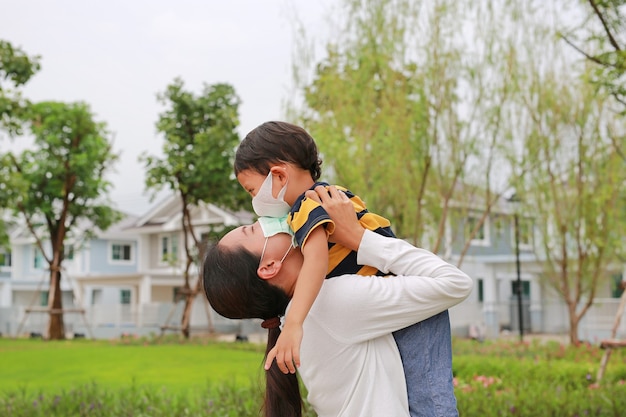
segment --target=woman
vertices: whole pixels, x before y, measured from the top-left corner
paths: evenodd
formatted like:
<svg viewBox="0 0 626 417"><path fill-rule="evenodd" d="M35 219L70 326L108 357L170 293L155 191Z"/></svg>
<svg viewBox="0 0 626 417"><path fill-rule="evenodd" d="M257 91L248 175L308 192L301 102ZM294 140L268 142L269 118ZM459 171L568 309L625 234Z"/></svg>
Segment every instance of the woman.
<svg viewBox="0 0 626 417"><path fill-rule="evenodd" d="M304 323L299 373L308 391L308 399L319 416L409 416L406 388L401 358L391 333L423 320L449 308L465 299L472 289L472 280L465 274L428 251L416 248L402 240L385 237L363 229L357 221L353 206L344 194L331 187L329 195L322 187L307 198L318 198L337 226L331 240L357 251L358 264L366 264L396 275L390 278L343 275L324 282L321 291ZM265 238L259 224L255 223L232 231L207 253L204 265L204 284L206 295L214 309L223 316L231 318L260 318L269 331L267 351L272 348L280 332L280 318L286 314L303 260L301 252L292 250L291 235L281 233ZM267 374L265 416L301 416L301 399L295 374L283 374L278 367L286 368L283 357L278 357Z"/></svg>

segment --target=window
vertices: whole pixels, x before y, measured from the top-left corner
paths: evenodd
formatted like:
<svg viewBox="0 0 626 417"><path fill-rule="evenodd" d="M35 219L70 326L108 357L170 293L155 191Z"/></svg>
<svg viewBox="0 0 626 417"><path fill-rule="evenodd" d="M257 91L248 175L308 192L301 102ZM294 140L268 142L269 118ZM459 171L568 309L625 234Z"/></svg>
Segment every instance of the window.
<svg viewBox="0 0 626 417"><path fill-rule="evenodd" d="M45 260L43 254L39 248L35 246L32 248L34 249L34 253L33 268L36 269L43 269Z"/></svg>
<svg viewBox="0 0 626 417"><path fill-rule="evenodd" d="M482 303L484 300L484 280L481 278L479 278L477 284L478 297L478 301Z"/></svg>
<svg viewBox="0 0 626 417"><path fill-rule="evenodd" d="M110 246L110 260L115 263L132 262L133 259L132 246L130 243L112 243Z"/></svg>
<svg viewBox="0 0 626 417"><path fill-rule="evenodd" d="M41 292L40 293L40 306L48 306L49 294L49 292L47 291L43 291Z"/></svg>
<svg viewBox="0 0 626 417"><path fill-rule="evenodd" d="M171 264L175 263L178 259L178 236L175 234L161 236L161 257L160 259L161 263L167 263Z"/></svg>
<svg viewBox="0 0 626 417"><path fill-rule="evenodd" d="M74 246L72 245L65 245L64 256L65 259L68 260L73 260L74 258Z"/></svg>
<svg viewBox="0 0 626 417"><path fill-rule="evenodd" d="M611 294L613 298L620 298L624 290L622 278L622 274L613 274L611 278Z"/></svg>
<svg viewBox="0 0 626 417"><path fill-rule="evenodd" d="M174 287L173 290L173 302L176 303L184 299L183 290L183 288L181 287Z"/></svg>
<svg viewBox="0 0 626 417"><path fill-rule="evenodd" d="M120 292L120 303L126 305L132 304L131 303L131 290L127 289L122 289Z"/></svg>
<svg viewBox="0 0 626 417"><path fill-rule="evenodd" d="M500 239L504 236L504 232L506 228L506 224L503 218L503 216L496 216L493 222L494 226L494 231L495 239Z"/></svg>
<svg viewBox="0 0 626 417"><path fill-rule="evenodd" d="M4 250L0 249L0 267L10 267L12 263L11 251L7 250Z"/></svg>
<svg viewBox="0 0 626 417"><path fill-rule="evenodd" d="M521 249L532 249L533 245L533 236L534 226L532 220L521 217L518 218L519 234L519 245ZM511 236L513 236L513 245L515 245L515 219L513 219L511 223L511 227L512 231Z"/></svg>
<svg viewBox="0 0 626 417"><path fill-rule="evenodd" d="M92 289L91 305L94 305L101 304L102 300L102 289Z"/></svg>
<svg viewBox="0 0 626 417"><path fill-rule="evenodd" d="M530 283L531 282L522 280L521 282L522 286L522 295L526 297L530 297ZM518 294L517 290L518 286L518 284L517 280L513 281L512 280L512 284L511 288L513 296Z"/></svg>
<svg viewBox="0 0 626 417"><path fill-rule="evenodd" d="M469 216L466 220L465 225L465 238L468 239L471 237L471 244L485 246L489 245L488 228L487 229L488 223L486 218L480 225L481 219L473 216ZM475 230L475 232L472 237L472 235Z"/></svg>

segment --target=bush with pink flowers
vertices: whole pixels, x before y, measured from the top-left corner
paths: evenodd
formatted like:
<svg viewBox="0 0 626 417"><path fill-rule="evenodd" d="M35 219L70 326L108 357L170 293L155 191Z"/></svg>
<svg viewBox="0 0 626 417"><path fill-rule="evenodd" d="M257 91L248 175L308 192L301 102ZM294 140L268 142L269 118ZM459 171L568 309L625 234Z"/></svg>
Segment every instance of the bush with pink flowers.
<svg viewBox="0 0 626 417"><path fill-rule="evenodd" d="M576 417L591 416L626 416L626 355L624 351L614 350L604 377L600 382L595 380L604 351L595 346L587 345L574 347L552 342L545 343L539 342L523 343L512 341L489 341L481 344L474 341L454 340L454 379L459 410L461 417L521 416L526 417L551 416Z"/></svg>

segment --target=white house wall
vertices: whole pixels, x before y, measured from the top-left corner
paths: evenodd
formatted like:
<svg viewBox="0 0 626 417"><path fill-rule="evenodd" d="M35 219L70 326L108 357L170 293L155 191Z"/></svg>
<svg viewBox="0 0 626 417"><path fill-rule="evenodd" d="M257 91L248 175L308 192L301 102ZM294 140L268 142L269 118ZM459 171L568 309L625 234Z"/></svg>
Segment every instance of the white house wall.
<svg viewBox="0 0 626 417"><path fill-rule="evenodd" d="M12 288L10 280L6 279L2 279L0 282L0 308L4 307L8 307L12 305L11 301Z"/></svg>
<svg viewBox="0 0 626 417"><path fill-rule="evenodd" d="M150 276L143 276L140 283L138 287L138 304L148 304L154 302L153 294L152 289L153 284Z"/></svg>
<svg viewBox="0 0 626 417"><path fill-rule="evenodd" d="M166 286L152 286L151 291L151 296L152 302L167 303L173 303L174 293L173 287L169 286L165 287ZM182 287L182 278L180 278L180 287Z"/></svg>
<svg viewBox="0 0 626 417"><path fill-rule="evenodd" d="M179 204L169 198L162 207L157 207L139 220L127 219L75 251L73 260L64 261L64 307L71 307L74 301L69 283L76 283L77 302L87 309L87 317L97 337L117 337L122 333L145 334L159 331L163 324L180 325L183 302L173 303L174 289L184 285L182 276L184 244L180 229ZM517 279L514 254L510 245L510 230L502 228L503 235L488 241L501 244L497 248L483 245L470 248L461 267L475 282L473 291L466 301L450 309L451 326L456 335L467 336L471 326L482 328L486 337L497 338L504 329L512 327L515 303L510 284ZM9 279L0 278L0 308L0 327L15 329L15 317L35 300L35 306L40 304L40 296L37 291L40 283L42 291L47 291L49 276L45 269L33 269L33 245L27 238L13 242L12 265ZM528 251L522 253L521 278L530 283L530 318L524 322L534 332L565 333L568 327L567 311L558 297L539 281L540 269ZM238 329L239 322L222 318L211 310L207 317L204 294L199 294L193 305L191 327L197 329L207 329L213 324L217 330ZM614 300L608 300L593 309L581 325L584 338L598 337L598 329L604 331L610 328L610 310L616 308ZM193 211L197 235L218 224L230 225L238 221L234 216L208 205ZM178 265L172 266L161 262L161 236L173 233L178 235ZM110 251L112 242L129 243L132 249L131 262L111 262ZM69 329L83 333L87 331L81 317L71 313L65 317ZM446 253L451 263L455 263L456 250L451 243L454 233L446 230ZM46 317L43 313L28 319L28 329L41 329ZM131 304L120 304L120 289L128 289L131 293ZM194 286L198 276L195 265L190 273L190 284ZM483 281L483 300L479 302L478 279ZM603 288L599 296L608 296L608 288ZM164 323L175 308L169 323ZM495 228L486 228L489 234Z"/></svg>

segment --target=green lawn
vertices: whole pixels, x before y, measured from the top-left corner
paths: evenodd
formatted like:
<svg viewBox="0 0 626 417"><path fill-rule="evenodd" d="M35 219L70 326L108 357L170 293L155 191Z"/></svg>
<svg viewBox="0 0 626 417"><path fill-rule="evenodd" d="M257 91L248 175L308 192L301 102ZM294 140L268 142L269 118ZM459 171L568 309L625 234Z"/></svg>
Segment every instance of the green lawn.
<svg viewBox="0 0 626 417"><path fill-rule="evenodd" d="M109 417L132 416L170 417L258 417L262 401L264 371L261 366L264 346L236 343L221 343L198 339L182 342L173 337L165 340L148 340L95 341L79 340L58 342L0 339L0 417ZM462 417L572 417L577 416L622 417L626 408L626 350L615 351L601 385L594 378L604 351L595 346L585 345L576 348L552 342L542 343L534 341L522 343L511 340L477 342L457 339L453 343L455 384L459 411ZM310 409L305 409L304 417L316 416Z"/></svg>
<svg viewBox="0 0 626 417"><path fill-rule="evenodd" d="M262 367L263 350L255 345L210 342L174 343L156 344L136 342L130 345L117 342L80 340L64 341L19 340L0 339L0 393L24 388L30 392L68 389L93 382L103 389L128 387L134 385L161 387L177 392L204 387L213 382L249 383L263 378Z"/></svg>

